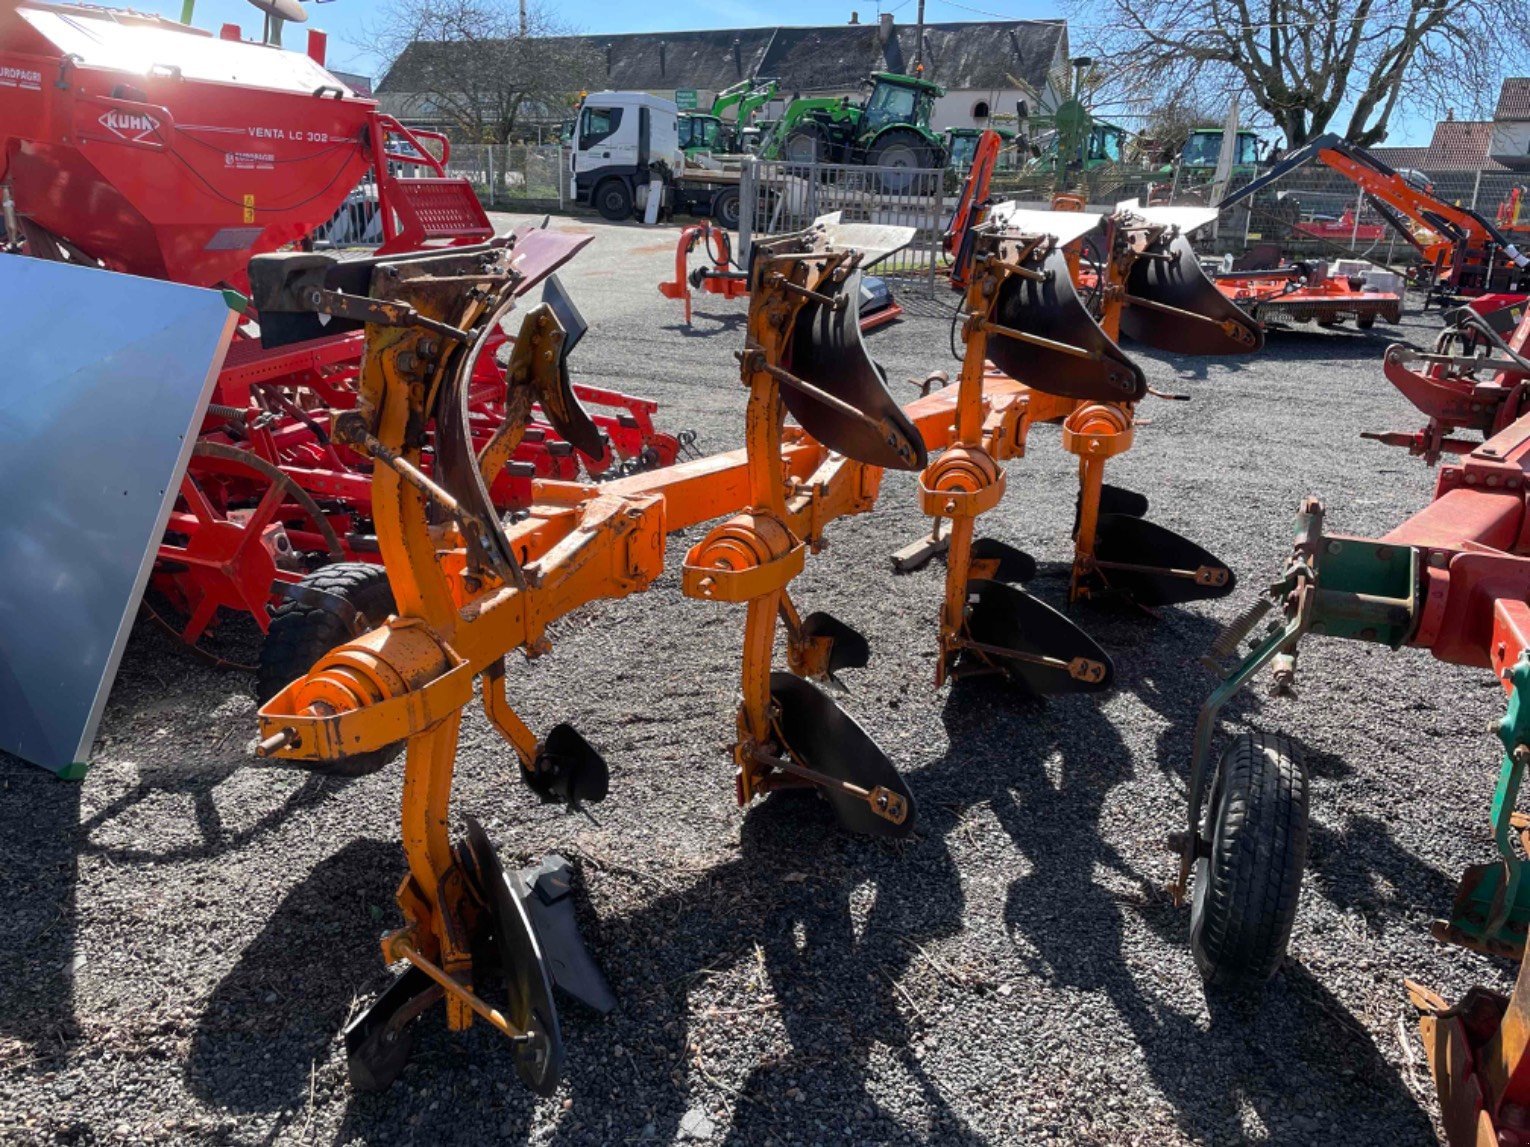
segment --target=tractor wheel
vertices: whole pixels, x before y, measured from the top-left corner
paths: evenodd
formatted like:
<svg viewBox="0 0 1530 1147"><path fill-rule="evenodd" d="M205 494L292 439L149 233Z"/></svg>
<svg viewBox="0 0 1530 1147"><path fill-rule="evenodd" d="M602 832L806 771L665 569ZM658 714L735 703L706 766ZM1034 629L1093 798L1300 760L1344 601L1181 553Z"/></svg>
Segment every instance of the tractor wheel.
<svg viewBox="0 0 1530 1147"><path fill-rule="evenodd" d="M261 649L256 688L257 701L263 705L294 680L306 675L324 654L355 636L350 619L342 610L327 607L320 601L289 600L277 609ZM355 611L366 628L375 627L396 611L385 569L379 565L357 562L344 562L327 566L305 577L299 586L339 600ZM404 743L399 742L379 750L343 758L318 770L336 776L364 776L383 768L397 757Z"/></svg>
<svg viewBox="0 0 1530 1147"><path fill-rule="evenodd" d="M740 222L741 208L740 190L736 187L725 187L716 194L711 205L711 216L716 223L730 230L737 230Z"/></svg>
<svg viewBox="0 0 1530 1147"><path fill-rule="evenodd" d="M609 179L596 187L592 197L593 204L604 219L615 222L632 219L633 200L631 191L625 183L619 179Z"/></svg>
<svg viewBox="0 0 1530 1147"><path fill-rule="evenodd" d="M1357 328L1364 330L1369 330L1375 327L1376 319L1376 315L1359 315L1355 321Z"/></svg>
<svg viewBox="0 0 1530 1147"><path fill-rule="evenodd" d="M888 170L880 171L877 182L884 193L903 194L912 190L917 178L914 171L931 169L937 166L937 160L933 151L921 136L910 130L893 130L885 133L872 147L867 155L867 165Z"/></svg>
<svg viewBox="0 0 1530 1147"><path fill-rule="evenodd" d="M1256 990L1273 976L1285 955L1296 912L1307 855L1308 833L1308 794L1306 774L1288 739L1277 735L1247 733L1239 736L1222 756L1202 832L1210 839L1210 852L1196 861L1190 937L1194 958L1208 987L1236 991Z"/></svg>
<svg viewBox="0 0 1530 1147"><path fill-rule="evenodd" d="M828 142L821 129L814 125L809 124L794 128L787 136L782 147L782 158L791 163L802 163L825 162L828 157Z"/></svg>

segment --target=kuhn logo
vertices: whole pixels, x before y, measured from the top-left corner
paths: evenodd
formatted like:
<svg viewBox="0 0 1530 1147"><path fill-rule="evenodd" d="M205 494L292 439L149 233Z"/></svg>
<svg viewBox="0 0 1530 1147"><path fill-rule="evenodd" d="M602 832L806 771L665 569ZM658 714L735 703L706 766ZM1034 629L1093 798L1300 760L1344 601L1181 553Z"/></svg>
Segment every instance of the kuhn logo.
<svg viewBox="0 0 1530 1147"><path fill-rule="evenodd" d="M155 133L160 125L154 117L140 113L128 113L116 110L109 110L99 118L99 123L118 137L129 142L140 142Z"/></svg>

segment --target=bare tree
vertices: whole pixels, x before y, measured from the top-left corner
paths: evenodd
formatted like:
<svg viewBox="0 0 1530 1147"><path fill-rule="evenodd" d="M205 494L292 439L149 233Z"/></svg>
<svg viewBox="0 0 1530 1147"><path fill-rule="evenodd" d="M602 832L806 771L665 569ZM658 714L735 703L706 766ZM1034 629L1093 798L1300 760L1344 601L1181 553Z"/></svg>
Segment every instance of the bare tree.
<svg viewBox="0 0 1530 1147"><path fill-rule="evenodd" d="M1288 146L1296 146L1332 129L1364 147L1383 141L1398 110L1440 113L1450 106L1475 115L1490 110L1501 77L1530 59L1530 13L1524 0L1073 0L1077 22L1096 29L1088 42L1122 88L1166 101L1188 91L1202 107L1245 93L1284 132Z"/></svg>
<svg viewBox="0 0 1530 1147"><path fill-rule="evenodd" d="M526 119L557 119L569 108L570 97L598 74L597 52L539 4L510 0L390 0L369 32L369 47L389 62L391 78L387 86L405 100L404 114L443 121L460 137L477 143L507 143Z"/></svg>

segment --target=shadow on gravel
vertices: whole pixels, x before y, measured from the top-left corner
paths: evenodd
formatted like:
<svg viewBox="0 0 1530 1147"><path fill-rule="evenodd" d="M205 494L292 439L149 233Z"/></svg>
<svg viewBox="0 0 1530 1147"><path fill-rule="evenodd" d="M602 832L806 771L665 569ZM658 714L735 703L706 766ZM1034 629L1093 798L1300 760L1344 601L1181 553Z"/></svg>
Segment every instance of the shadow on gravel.
<svg viewBox="0 0 1530 1147"><path fill-rule="evenodd" d="M501 1037L474 1029L475 1038L446 1034L439 1009L421 1025L413 1065L385 1096L350 1096L337 1037L366 989L385 989L390 979L378 949L378 937L399 919L393 896L403 869L397 841L357 840L330 856L290 893L219 984L200 1015L185 1069L188 1090L205 1103L235 1112L279 1113L272 1139L303 1124L312 1087L320 1104L333 1103L332 1088L351 1097L348 1128L357 1109L369 1113L367 1136L406 1136L430 1114L430 1102L417 1088L422 1076L430 1084L431 1064L444 1057L438 1091L480 1087L473 1056L488 1071L508 1077L508 1058L493 1058ZM522 1136L532 1099L515 1088L507 1095L518 1115ZM450 1131L455 1112L441 1112L441 1128ZM361 1132L341 1131L341 1142ZM423 1142L440 1141L424 1132ZM509 1133L502 1115L497 1126Z"/></svg>
<svg viewBox="0 0 1530 1147"><path fill-rule="evenodd" d="M878 1045L892 1048L925 1110L931 1137L943 1143L977 1142L909 1049L911 1031L889 982L901 978L918 943L960 931L963 903L960 881L948 855L923 848L880 845L846 837L823 802L807 794L781 793L749 812L742 827L740 856L685 887L663 893L632 914L602 918L589 926L591 944L616 985L622 1008L601 1026L574 1017L567 1079L576 1112L609 1112L603 1130L566 1118L553 1139L566 1142L638 1137L670 1142L695 1100L689 1096L697 1072L724 1054L752 1054L717 1036L720 1029L757 1039L762 1020L785 1036L786 1052L755 1052L756 1065L737 1091L727 1143L877 1141L899 1134L899 1116L884 1111L867 1086L870 1056ZM747 983L747 995L718 1008L705 1002L716 990L709 981L732 974ZM701 1067L687 1048L700 1046ZM756 1013L753 1023L732 1018Z"/></svg>
<svg viewBox="0 0 1530 1147"><path fill-rule="evenodd" d="M726 335L734 335L747 324L747 312L724 314L704 313L693 309L693 324L687 325L683 322L665 325L661 330L677 333L686 338L710 338Z"/></svg>
<svg viewBox="0 0 1530 1147"><path fill-rule="evenodd" d="M164 863L201 860L241 850L258 838L278 827L298 810L314 806L334 796L348 781L309 772L297 789L246 827L231 833L224 828L214 796L219 785L242 769L271 769L240 749L235 756L214 762L200 761L192 764L171 760L159 765L145 764L138 766L139 783L99 810L81 825L84 840L82 851L124 863ZM190 800L193 817L203 840L198 843L158 849L96 844L89 839L92 832L127 812L142 801L163 795L179 796Z"/></svg>
<svg viewBox="0 0 1530 1147"><path fill-rule="evenodd" d="M1387 824L1371 816L1352 816L1340 832L1314 819L1311 825L1309 843L1309 883L1341 911L1355 910L1364 917L1367 928L1383 936L1391 926L1418 930L1421 918L1428 919L1441 914L1454 901L1457 885L1451 877L1400 845Z"/></svg>
<svg viewBox="0 0 1530 1147"><path fill-rule="evenodd" d="M7 922L0 944L0 1043L8 1036L30 1046L32 1059L7 1063L7 1068L45 1070L53 1060L61 1061L78 1036L74 1007L73 979L76 955L76 895L81 785L0 752L0 908L0 918Z"/></svg>
<svg viewBox="0 0 1530 1147"><path fill-rule="evenodd" d="M1022 956L1043 979L1081 995L1075 1022L1089 1024L1090 998L1102 996L1110 1002L1101 1023L1126 1022L1143 1054L1145 1067L1186 1135L1200 1141L1238 1141L1251 1108L1274 1142L1341 1142L1356 1110L1366 1112L1366 1141L1428 1142L1430 1119L1362 1025L1301 966L1289 966L1257 1003L1231 1008L1212 1001L1209 1027L1200 1014L1200 1000L1164 995L1166 978L1152 973L1153 948L1184 945L1188 919L1154 885L1161 873L1142 874L1125 859L1100 827L1114 788L1132 776L1131 755L1105 714L1088 698L1065 698L1030 708L1002 700L997 686L971 681L952 693L945 714L951 748L946 757L914 777L921 798L964 805L985 801L1029 865L1029 872L1010 886L1005 921ZM1195 619L1151 650L1151 660L1117 659L1120 688L1141 691L1144 673L1185 658L1188 633L1211 624ZM1129 890L1106 887L1095 875L1102 870L1123 878ZM1144 924L1157 942L1140 934Z"/></svg>

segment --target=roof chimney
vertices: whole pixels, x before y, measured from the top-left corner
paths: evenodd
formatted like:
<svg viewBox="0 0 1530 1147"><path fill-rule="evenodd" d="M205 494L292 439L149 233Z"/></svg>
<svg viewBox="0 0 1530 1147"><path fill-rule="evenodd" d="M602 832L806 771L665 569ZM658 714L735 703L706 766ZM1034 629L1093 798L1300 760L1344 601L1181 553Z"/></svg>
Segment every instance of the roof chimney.
<svg viewBox="0 0 1530 1147"><path fill-rule="evenodd" d="M1447 108L1446 122L1453 122L1455 117L1454 108Z"/></svg>
<svg viewBox="0 0 1530 1147"><path fill-rule="evenodd" d="M879 39L880 43L885 46L892 37L893 33L894 18L892 13L882 13L880 16Z"/></svg>
<svg viewBox="0 0 1530 1147"><path fill-rule="evenodd" d="M858 11L852 10L849 21L849 25L859 25L858 15Z"/></svg>

